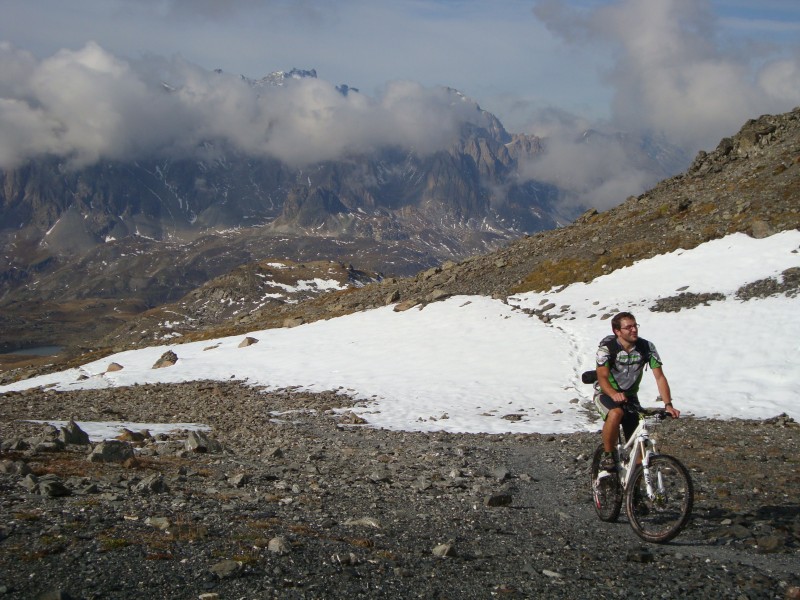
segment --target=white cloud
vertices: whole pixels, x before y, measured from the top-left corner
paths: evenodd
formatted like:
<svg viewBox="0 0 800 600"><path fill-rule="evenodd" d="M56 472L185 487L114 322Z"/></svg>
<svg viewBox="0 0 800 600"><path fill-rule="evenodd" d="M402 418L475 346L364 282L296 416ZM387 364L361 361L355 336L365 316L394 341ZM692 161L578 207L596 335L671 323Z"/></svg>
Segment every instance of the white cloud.
<svg viewBox="0 0 800 600"><path fill-rule="evenodd" d="M622 0L594 5L592 9L578 10L565 0L541 0L533 12L570 47L612 48L612 60L602 75L613 91L609 123L593 126L636 135L650 135L681 148L689 158L701 149L713 149L722 138L734 134L749 118L791 110L800 100L800 52L768 59L769 47L760 45L756 55L749 52L754 46L740 47L724 36L710 2L703 0ZM594 139L593 150L582 141L580 133L590 125L578 118L551 110L534 114L527 130L548 137L546 156L524 166L523 175L559 185L572 200L602 209L612 206L654 184L653 174L614 138Z"/></svg>
<svg viewBox="0 0 800 600"><path fill-rule="evenodd" d="M800 49L795 59L775 60L765 65L760 71L758 83L759 87L778 102L785 98L793 98L800 106Z"/></svg>
<svg viewBox="0 0 800 600"><path fill-rule="evenodd" d="M41 61L7 44L0 46L0 62L4 66L0 80L0 166L12 166L27 158L48 153L64 157L77 167L105 159L121 159L155 155L190 156L205 142L221 140L237 150L276 158L297 165L337 158L348 152L363 152L387 145L400 145L423 153L443 148L453 141L461 121L482 119L475 106L443 88L426 88L415 82L391 82L374 98L354 92L344 97L331 83L320 79L289 80L283 87L253 87L240 77L202 69L178 57L171 59L151 57L136 61L122 60L93 42L78 50L63 50Z"/></svg>
<svg viewBox="0 0 800 600"><path fill-rule="evenodd" d="M533 179L555 185L562 191L562 201L571 204L591 206L603 210L615 205L630 195L639 193L648 186L655 183L653 170L644 167L641 160L637 161L626 148L624 138L589 130L587 122L556 111L550 111L534 127L545 134L545 153L521 164L520 176L526 179Z"/></svg>
<svg viewBox="0 0 800 600"><path fill-rule="evenodd" d="M767 61L762 54L752 56L723 38L721 29L710 2L699 0L620 0L583 12L572 11L564 1L548 0L537 4L535 12L552 30L571 44L609 44L614 50L614 63L605 76L614 91L612 110L614 123L623 130L659 132L691 152L714 147L721 137L733 134L747 119L768 112L783 112L795 107L800 86L800 58L797 54Z"/></svg>

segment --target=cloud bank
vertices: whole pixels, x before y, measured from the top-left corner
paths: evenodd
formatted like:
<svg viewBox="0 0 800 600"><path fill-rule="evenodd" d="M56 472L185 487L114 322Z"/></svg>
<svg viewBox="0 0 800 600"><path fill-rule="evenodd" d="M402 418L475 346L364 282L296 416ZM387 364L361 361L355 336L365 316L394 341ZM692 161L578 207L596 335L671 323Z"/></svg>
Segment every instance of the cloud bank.
<svg viewBox="0 0 800 600"><path fill-rule="evenodd" d="M547 137L548 155L523 167L522 175L561 186L574 201L605 209L644 189L662 177L630 154L633 146L603 135L586 144L585 129L650 136L678 146L689 160L700 149L709 150L750 118L790 110L800 103L800 44L791 38L798 21L768 20L757 27L775 29L777 43L730 37L738 31L753 33L749 10L737 19L720 17L710 0L538 0L531 13L528 3L445 2L424 0L410 3L356 0L338 3L241 0L126 0L112 4L91 0L65 10L62 3L17 1L0 30L19 45L0 44L0 167L12 167L38 155L55 155L76 168L99 160L198 156L210 140L243 152L275 158L299 166L392 144L427 152L449 146L462 121L481 121L482 114L435 84L454 85L486 104L501 94L512 111L495 110L515 130ZM289 81L283 88L252 88L238 73L262 74L262 66L297 62L365 89L395 77L428 82L393 81L373 92L343 96L326 80ZM555 104L604 118L600 124L549 107L529 118L531 108ZM164 56L179 50L193 59L149 57L129 60L144 46ZM225 65L232 74L209 71L195 65ZM595 66L605 87L598 90ZM19 48L39 48L37 56Z"/></svg>
<svg viewBox="0 0 800 600"><path fill-rule="evenodd" d="M299 166L390 145L412 148L422 154L446 147L454 140L463 121L480 122L484 117L474 104L462 100L444 88L426 88L414 82L391 82L374 98L358 93L341 94L333 84L316 78L288 79L283 86L254 86L242 77L203 69L180 58L151 57L131 62L115 56L93 42L78 50L63 50L41 61L9 44L0 44L0 167L10 168L39 155L64 157L72 167L86 166L103 159L118 160L157 156L182 157L198 156L208 141L221 142L240 152L274 158Z"/></svg>
<svg viewBox="0 0 800 600"><path fill-rule="evenodd" d="M640 192L655 183L660 177L656 165L636 153L641 153L637 140L613 135L604 134L592 129L589 122L560 111L550 111L542 114L537 128L545 138L545 152L532 160L520 163L520 178L545 181L558 187L562 194L561 201L568 205L588 206L603 209L616 205L629 196Z"/></svg>
<svg viewBox="0 0 800 600"><path fill-rule="evenodd" d="M647 135L669 141L691 157L700 149L712 150L722 138L736 133L746 120L767 113L782 113L800 104L800 44L774 57L775 48L751 45L741 48L724 39L710 2L698 0L626 0L597 4L590 10L573 9L565 0L540 0L533 12L569 48L611 48L613 57L602 78L613 91L611 116L604 129ZM580 134L581 120L562 114L544 159L526 166L526 175L565 187L580 202L605 209L654 183L644 170L638 169L621 147L607 141L603 152L590 152ZM553 111L548 111L530 124L532 132L546 131L553 128Z"/></svg>
<svg viewBox="0 0 800 600"><path fill-rule="evenodd" d="M541 0L533 10L550 30L571 45L600 45L612 48L614 60L605 74L605 81L613 89L612 120L615 126L628 130L664 133L675 143L694 151L714 145L747 119L766 113L790 111L800 100L800 43L789 53L770 58L771 49L765 46L737 47L721 37L720 25L709 1L695 0L618 0L585 12L571 9L564 0Z"/></svg>

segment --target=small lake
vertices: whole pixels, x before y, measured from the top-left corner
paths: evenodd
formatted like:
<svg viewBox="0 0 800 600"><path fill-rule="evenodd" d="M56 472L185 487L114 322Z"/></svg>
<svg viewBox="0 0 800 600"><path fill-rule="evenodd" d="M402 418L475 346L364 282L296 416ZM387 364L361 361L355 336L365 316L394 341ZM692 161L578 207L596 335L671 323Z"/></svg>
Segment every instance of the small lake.
<svg viewBox="0 0 800 600"><path fill-rule="evenodd" d="M28 356L54 356L59 354L64 348L60 346L40 346L29 348L21 349L9 352L0 352L0 355L5 356L17 356L21 355Z"/></svg>

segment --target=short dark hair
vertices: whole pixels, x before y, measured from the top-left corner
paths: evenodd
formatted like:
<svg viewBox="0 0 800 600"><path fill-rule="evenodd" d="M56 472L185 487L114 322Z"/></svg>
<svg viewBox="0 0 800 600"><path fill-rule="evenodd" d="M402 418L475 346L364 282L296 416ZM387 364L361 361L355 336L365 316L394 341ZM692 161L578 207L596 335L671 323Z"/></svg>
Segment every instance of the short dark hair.
<svg viewBox="0 0 800 600"><path fill-rule="evenodd" d="M620 312L612 318L611 324L612 328L612 331L617 331L621 329L621 321L624 319L636 320L633 314L629 312Z"/></svg>

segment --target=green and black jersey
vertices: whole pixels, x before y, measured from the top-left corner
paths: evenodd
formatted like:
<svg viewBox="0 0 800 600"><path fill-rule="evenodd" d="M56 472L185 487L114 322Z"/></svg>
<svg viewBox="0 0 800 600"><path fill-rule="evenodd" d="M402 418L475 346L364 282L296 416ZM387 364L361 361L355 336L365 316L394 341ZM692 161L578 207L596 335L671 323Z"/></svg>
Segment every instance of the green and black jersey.
<svg viewBox="0 0 800 600"><path fill-rule="evenodd" d="M607 336L599 345L596 356L596 365L610 367L610 382L614 389L635 394L637 393L646 366L643 362L643 357L635 346L628 352L620 347L615 360L610 360L610 351L608 345L608 339L615 336ZM650 352L649 364L650 369L662 367L662 361L653 343L639 338L648 344Z"/></svg>

